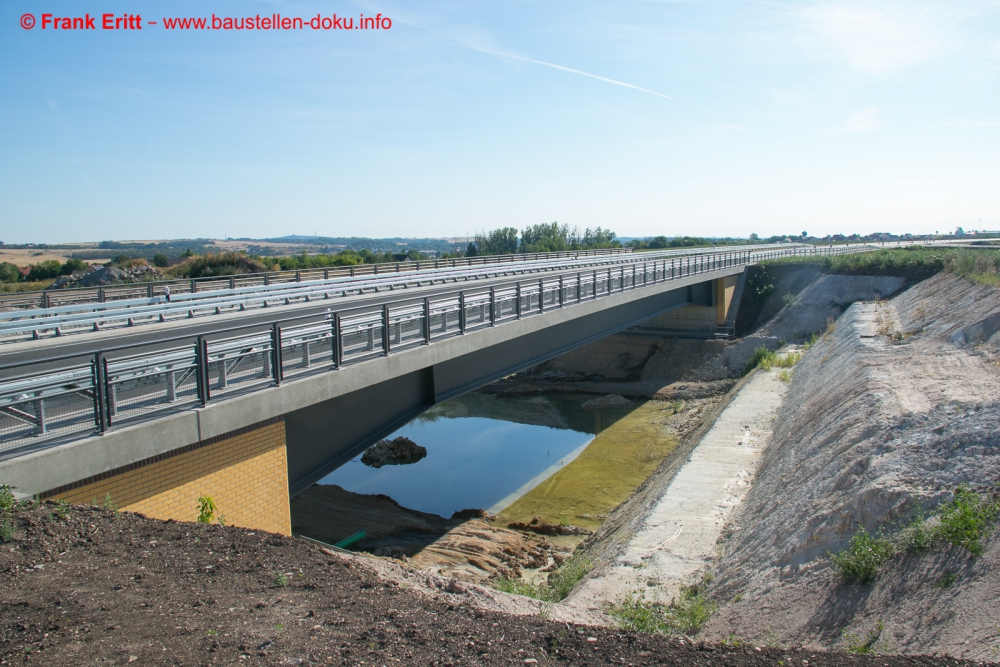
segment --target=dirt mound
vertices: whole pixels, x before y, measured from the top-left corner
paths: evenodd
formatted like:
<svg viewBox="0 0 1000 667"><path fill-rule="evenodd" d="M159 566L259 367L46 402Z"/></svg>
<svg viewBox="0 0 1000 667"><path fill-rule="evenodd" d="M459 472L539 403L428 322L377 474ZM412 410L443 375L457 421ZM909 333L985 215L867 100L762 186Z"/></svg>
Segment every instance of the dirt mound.
<svg viewBox="0 0 1000 667"><path fill-rule="evenodd" d="M806 355L797 367L757 481L727 532L711 593L719 600L732 600L705 627L709 636L776 637L779 641L826 647L846 647L858 638L876 637L879 651L939 652L979 659L995 659L1000 643L994 619L1000 617L1000 538L992 537L982 558L971 562L961 549L936 547L925 553L896 556L872 585L845 585L833 570L828 554L842 549L859 529L892 531L919 509L930 510L949 498L956 485L993 485L1000 477L1000 451L995 434L1000 430L1000 374L984 355L990 351L956 347L950 338L957 332L1000 312L1000 291L975 285L954 276L940 275L914 287L891 302L856 303ZM948 586L934 586L949 572Z"/></svg>
<svg viewBox="0 0 1000 667"><path fill-rule="evenodd" d="M70 275L60 277L49 289L58 289L76 287L95 287L120 284L131 284L159 280L164 278L162 274L158 269L145 265L141 265L124 269L113 267L92 267L85 271L77 271Z"/></svg>
<svg viewBox="0 0 1000 667"><path fill-rule="evenodd" d="M858 656L706 644L585 625L565 609L368 557L342 554L307 541L232 527L159 521L82 506L63 511L51 503L28 509L19 508L6 518L15 531L0 553L0 661L21 664L75 665L90 662L148 665L239 664L268 665L391 664L414 665L493 665L561 663L581 666L674 664L703 666L707 661L739 667L779 663L816 667L850 665L933 665L935 660L878 659L877 664Z"/></svg>
<svg viewBox="0 0 1000 667"><path fill-rule="evenodd" d="M415 443L405 436L400 436L392 440L383 440L365 450L360 461L367 466L378 469L385 465L404 465L418 462L427 456L427 449Z"/></svg>

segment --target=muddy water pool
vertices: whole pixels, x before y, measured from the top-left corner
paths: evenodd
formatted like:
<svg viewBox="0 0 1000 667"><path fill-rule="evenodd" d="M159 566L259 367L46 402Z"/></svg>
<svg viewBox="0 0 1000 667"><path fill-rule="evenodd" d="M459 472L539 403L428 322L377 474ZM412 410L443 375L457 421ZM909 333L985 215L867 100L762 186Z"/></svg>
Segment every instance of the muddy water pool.
<svg viewBox="0 0 1000 667"><path fill-rule="evenodd" d="M597 412L583 409L581 404L593 396L542 396L526 398L499 398L491 395L471 394L441 404L400 429L389 437L405 436L427 449L427 457L410 465L388 465L377 469L362 465L360 455L323 479L320 484L335 484L354 493L388 495L405 507L449 517L456 511L469 508L481 508L496 512L512 503L573 461L594 440L594 435L618 420L627 410Z"/></svg>

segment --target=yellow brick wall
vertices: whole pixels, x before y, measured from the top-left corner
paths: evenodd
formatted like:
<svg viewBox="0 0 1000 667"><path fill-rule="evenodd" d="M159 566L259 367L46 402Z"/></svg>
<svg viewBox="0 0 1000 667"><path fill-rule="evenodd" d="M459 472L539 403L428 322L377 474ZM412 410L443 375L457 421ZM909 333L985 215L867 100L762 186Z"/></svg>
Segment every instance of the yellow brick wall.
<svg viewBox="0 0 1000 667"><path fill-rule="evenodd" d="M217 506L216 517L224 515L226 524L290 535L291 529L284 423L279 421L208 444L122 473L49 496L75 503L102 503L108 493L120 509L141 513L154 518L196 522L198 515L198 497L209 495Z"/></svg>

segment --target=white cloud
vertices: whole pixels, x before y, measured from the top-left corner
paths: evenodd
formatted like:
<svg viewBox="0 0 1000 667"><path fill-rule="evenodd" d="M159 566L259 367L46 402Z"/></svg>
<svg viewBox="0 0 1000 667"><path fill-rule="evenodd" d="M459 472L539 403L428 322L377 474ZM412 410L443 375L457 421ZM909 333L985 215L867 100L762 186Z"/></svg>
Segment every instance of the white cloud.
<svg viewBox="0 0 1000 667"><path fill-rule="evenodd" d="M829 131L833 132L854 134L875 131L883 126L881 119L879 109L872 107L868 107L854 114L843 124L833 127Z"/></svg>
<svg viewBox="0 0 1000 667"><path fill-rule="evenodd" d="M838 58L844 59L855 68L872 73L883 74L933 58L946 49L949 41L946 36L948 21L933 10L915 3L895 7L883 5L876 7L869 4L858 5L841 3L816 6L800 11L805 30L804 39L819 46Z"/></svg>

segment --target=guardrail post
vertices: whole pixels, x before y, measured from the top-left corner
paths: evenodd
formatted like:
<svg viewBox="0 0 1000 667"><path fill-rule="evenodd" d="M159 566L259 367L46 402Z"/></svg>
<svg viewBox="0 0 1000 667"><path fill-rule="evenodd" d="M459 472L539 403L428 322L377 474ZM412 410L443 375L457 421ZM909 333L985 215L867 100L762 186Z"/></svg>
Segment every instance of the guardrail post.
<svg viewBox="0 0 1000 667"><path fill-rule="evenodd" d="M195 279L191 279L190 282L190 289L191 293L196 293L197 291L197 283Z"/></svg>
<svg viewBox="0 0 1000 667"><path fill-rule="evenodd" d="M236 280L234 277L230 277L229 280L229 288L231 289L235 289L236 285Z"/></svg>
<svg viewBox="0 0 1000 667"><path fill-rule="evenodd" d="M264 275L264 285L267 286L270 284L270 274L266 273Z"/></svg>
<svg viewBox="0 0 1000 667"><path fill-rule="evenodd" d="M559 306L561 309L564 305L564 292L565 290L564 279L561 274L559 277L559 293L558 291L559 299Z"/></svg>
<svg viewBox="0 0 1000 667"><path fill-rule="evenodd" d="M41 304L43 308L50 308L50 293L47 291L43 291L41 295Z"/></svg>
<svg viewBox="0 0 1000 667"><path fill-rule="evenodd" d="M595 269L593 272L593 282L592 287L593 293L592 298L595 299L597 298L597 290L598 292L597 285L598 285L597 278L597 272Z"/></svg>
<svg viewBox="0 0 1000 667"><path fill-rule="evenodd" d="M521 318L521 286L519 281L516 285L516 299L515 308L516 318L519 319Z"/></svg>
<svg viewBox="0 0 1000 667"><path fill-rule="evenodd" d="M466 316L465 297L464 292L459 292L459 328L460 334L464 334L466 330Z"/></svg>
<svg viewBox="0 0 1000 667"><path fill-rule="evenodd" d="M544 279L539 279L539 313L544 312Z"/></svg>
<svg viewBox="0 0 1000 667"><path fill-rule="evenodd" d="M203 406L207 405L210 398L209 375L208 352L208 340L203 336L198 336L196 346L197 378L197 386L199 402Z"/></svg>
<svg viewBox="0 0 1000 667"><path fill-rule="evenodd" d="M105 395L106 369L105 360L101 351L94 354L93 366L94 388L93 398L94 400L94 408L95 424L98 430L102 433L106 432L109 425L106 410Z"/></svg>
<svg viewBox="0 0 1000 667"><path fill-rule="evenodd" d="M424 324L424 338L425 344L431 344L431 315L430 302L429 298L424 298L423 302Z"/></svg>
<svg viewBox="0 0 1000 667"><path fill-rule="evenodd" d="M491 287L490 290L490 326L496 326L496 318L497 314L496 309L496 301L495 288Z"/></svg>
<svg viewBox="0 0 1000 667"><path fill-rule="evenodd" d="M295 273L295 282L301 282L301 272L297 270Z"/></svg>
<svg viewBox="0 0 1000 667"><path fill-rule="evenodd" d="M579 304L582 300L582 275L579 271L577 274L576 287L576 300Z"/></svg>
<svg viewBox="0 0 1000 667"><path fill-rule="evenodd" d="M277 323L273 323L271 330L272 366L273 378L276 385L280 385L283 379L282 352L282 345L281 326Z"/></svg>
<svg viewBox="0 0 1000 667"><path fill-rule="evenodd" d="M389 309L388 304L384 304L382 308L382 338L383 354L388 355L390 350L389 321Z"/></svg>
<svg viewBox="0 0 1000 667"><path fill-rule="evenodd" d="M340 314L334 314L332 320L332 337L331 341L332 347L332 361L335 368L339 369L342 364L342 356L341 352L342 348L341 341L340 318Z"/></svg>

